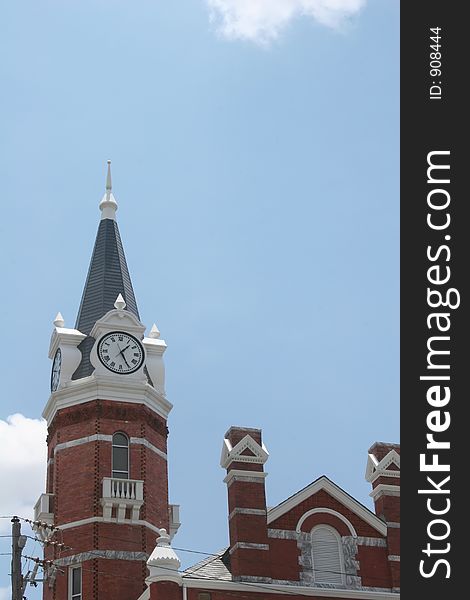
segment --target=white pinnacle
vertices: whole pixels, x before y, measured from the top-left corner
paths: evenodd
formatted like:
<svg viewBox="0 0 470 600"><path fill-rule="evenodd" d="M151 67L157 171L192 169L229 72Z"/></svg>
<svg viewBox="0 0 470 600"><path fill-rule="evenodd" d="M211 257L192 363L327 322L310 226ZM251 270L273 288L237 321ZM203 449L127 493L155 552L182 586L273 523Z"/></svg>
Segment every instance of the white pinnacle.
<svg viewBox="0 0 470 600"><path fill-rule="evenodd" d="M158 339L160 336L160 332L157 327L155 323L154 323L150 331L149 336L151 338Z"/></svg>
<svg viewBox="0 0 470 600"><path fill-rule="evenodd" d="M118 310L124 310L125 306L126 308L126 303L121 293L119 293L114 304L115 308Z"/></svg>
<svg viewBox="0 0 470 600"><path fill-rule="evenodd" d="M150 574L147 580L150 583L153 579L158 577L162 579L170 580L179 579L181 577L178 572L181 563L176 553L171 547L170 537L165 529L161 528L159 531L160 538L157 538L157 543L147 562Z"/></svg>
<svg viewBox="0 0 470 600"><path fill-rule="evenodd" d="M64 327L65 323L64 319L61 313L59 312L58 312L53 322L54 326L62 328Z"/></svg>
<svg viewBox="0 0 470 600"><path fill-rule="evenodd" d="M110 219L115 220L115 214L118 207L117 203L112 193L111 165L111 161L109 159L107 162L108 165L106 183L106 191L100 203L99 207L102 212L101 219Z"/></svg>

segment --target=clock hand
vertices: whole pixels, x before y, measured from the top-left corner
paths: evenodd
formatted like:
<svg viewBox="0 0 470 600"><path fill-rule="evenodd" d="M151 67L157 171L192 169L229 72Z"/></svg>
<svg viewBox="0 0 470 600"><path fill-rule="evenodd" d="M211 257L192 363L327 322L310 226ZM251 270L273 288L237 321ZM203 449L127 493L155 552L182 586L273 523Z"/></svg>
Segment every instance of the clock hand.
<svg viewBox="0 0 470 600"><path fill-rule="evenodd" d="M116 356L119 356L120 353L122 355L125 362L128 368L131 368L123 352L129 348L131 344L128 344L127 348L121 349L118 343L117 345L120 351Z"/></svg>

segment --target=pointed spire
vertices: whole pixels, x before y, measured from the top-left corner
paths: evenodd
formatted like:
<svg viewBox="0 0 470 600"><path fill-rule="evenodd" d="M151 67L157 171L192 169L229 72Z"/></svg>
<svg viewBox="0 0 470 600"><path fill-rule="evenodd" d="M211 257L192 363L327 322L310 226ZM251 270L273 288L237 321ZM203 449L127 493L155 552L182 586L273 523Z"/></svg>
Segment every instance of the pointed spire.
<svg viewBox="0 0 470 600"><path fill-rule="evenodd" d="M107 193L110 193L112 190L111 168L111 160L108 160L107 163L108 166L107 171L106 190Z"/></svg>
<svg viewBox="0 0 470 600"><path fill-rule="evenodd" d="M109 311L114 309L117 296L121 294L121 301L125 303L123 309L132 313L139 319L139 314L117 222L114 217L117 206L111 190L111 173L108 161L108 172L106 182L106 192L100 205L102 215L99 225L75 326L80 332L89 335L95 323ZM74 375L74 380L90 375L93 371L89 356L94 342L93 338L88 338L81 344L82 360Z"/></svg>
<svg viewBox="0 0 470 600"><path fill-rule="evenodd" d="M53 322L54 326L61 328L63 328L65 324L64 318L60 312L58 312Z"/></svg>
<svg viewBox="0 0 470 600"><path fill-rule="evenodd" d="M160 337L160 332L157 327L155 323L154 323L150 331L149 336L150 338L157 339Z"/></svg>
<svg viewBox="0 0 470 600"><path fill-rule="evenodd" d="M117 203L112 193L111 165L111 160L106 161L108 165L107 169L106 188L105 193L100 203L99 207L102 212L101 219L110 219L115 220L115 214L118 207Z"/></svg>

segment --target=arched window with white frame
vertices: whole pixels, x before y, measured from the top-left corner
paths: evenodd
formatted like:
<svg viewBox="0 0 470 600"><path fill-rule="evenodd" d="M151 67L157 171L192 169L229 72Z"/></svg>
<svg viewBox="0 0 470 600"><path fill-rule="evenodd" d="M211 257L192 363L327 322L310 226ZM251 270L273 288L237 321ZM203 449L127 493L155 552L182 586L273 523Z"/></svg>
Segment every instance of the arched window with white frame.
<svg viewBox="0 0 470 600"><path fill-rule="evenodd" d="M112 438L112 478L129 479L129 439L126 434L117 431Z"/></svg>
<svg viewBox="0 0 470 600"><path fill-rule="evenodd" d="M334 584L338 584L342 585L344 582L344 565L341 538L336 529L328 525L318 525L312 529L311 533L312 549L313 569L314 579L315 583Z"/></svg>

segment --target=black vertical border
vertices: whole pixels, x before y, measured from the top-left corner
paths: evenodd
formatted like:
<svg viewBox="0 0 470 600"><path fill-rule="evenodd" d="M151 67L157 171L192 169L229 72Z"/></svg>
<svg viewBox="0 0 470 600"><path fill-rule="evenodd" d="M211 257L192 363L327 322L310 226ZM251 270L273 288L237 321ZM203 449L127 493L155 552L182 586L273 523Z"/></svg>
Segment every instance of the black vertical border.
<svg viewBox="0 0 470 600"><path fill-rule="evenodd" d="M401 596L406 600L467 597L465 542L470 530L465 485L468 479L466 457L470 443L470 430L466 416L470 402L470 395L466 387L466 376L470 371L470 353L466 338L468 334L468 266L470 233L466 231L470 222L470 194L466 189L467 175L470 171L470 154L467 144L470 107L464 89L469 78L470 36L464 13L465 2L427 0L421 2L401 1L401 167L401 444L402 450L401 525ZM426 452L427 414L434 409L427 403L426 392L431 382L420 381L420 375L427 375L427 343L434 330L429 330L426 321L428 314L434 311L427 304L427 269L434 264L426 256L428 245L435 249L446 243L452 253L447 263L444 250L438 263L451 268L451 280L440 289L454 287L460 291L461 303L458 309L436 309L450 313L451 324L448 344L451 353L440 362L450 362L450 371L434 371L435 374L450 374L450 382L451 400L441 411L449 410L451 419L450 429L434 437L451 442L450 450L439 451L439 462L450 464L450 473L422 473L419 466L420 454ZM427 224L427 195L432 186L427 181L427 154L437 150L450 150L450 185L442 185L450 194L450 225L447 231L432 231ZM446 497L451 501L449 512L442 516L451 526L449 537L441 541L429 540L427 529L434 517L427 509L427 497L435 498L434 508L446 507ZM430 27L441 27L441 77L430 76ZM427 474L439 482L450 474L449 494L419 495L418 489L433 488L427 481ZM440 564L432 577L426 578L420 574L420 560L425 560L424 570L429 573L439 558L447 560L450 566L450 578L445 564ZM431 81L441 81L442 99L430 99ZM432 548L442 550L450 544L449 552L432 554L429 558L423 551L429 541ZM434 525L432 530L435 535L445 535L446 525Z"/></svg>

